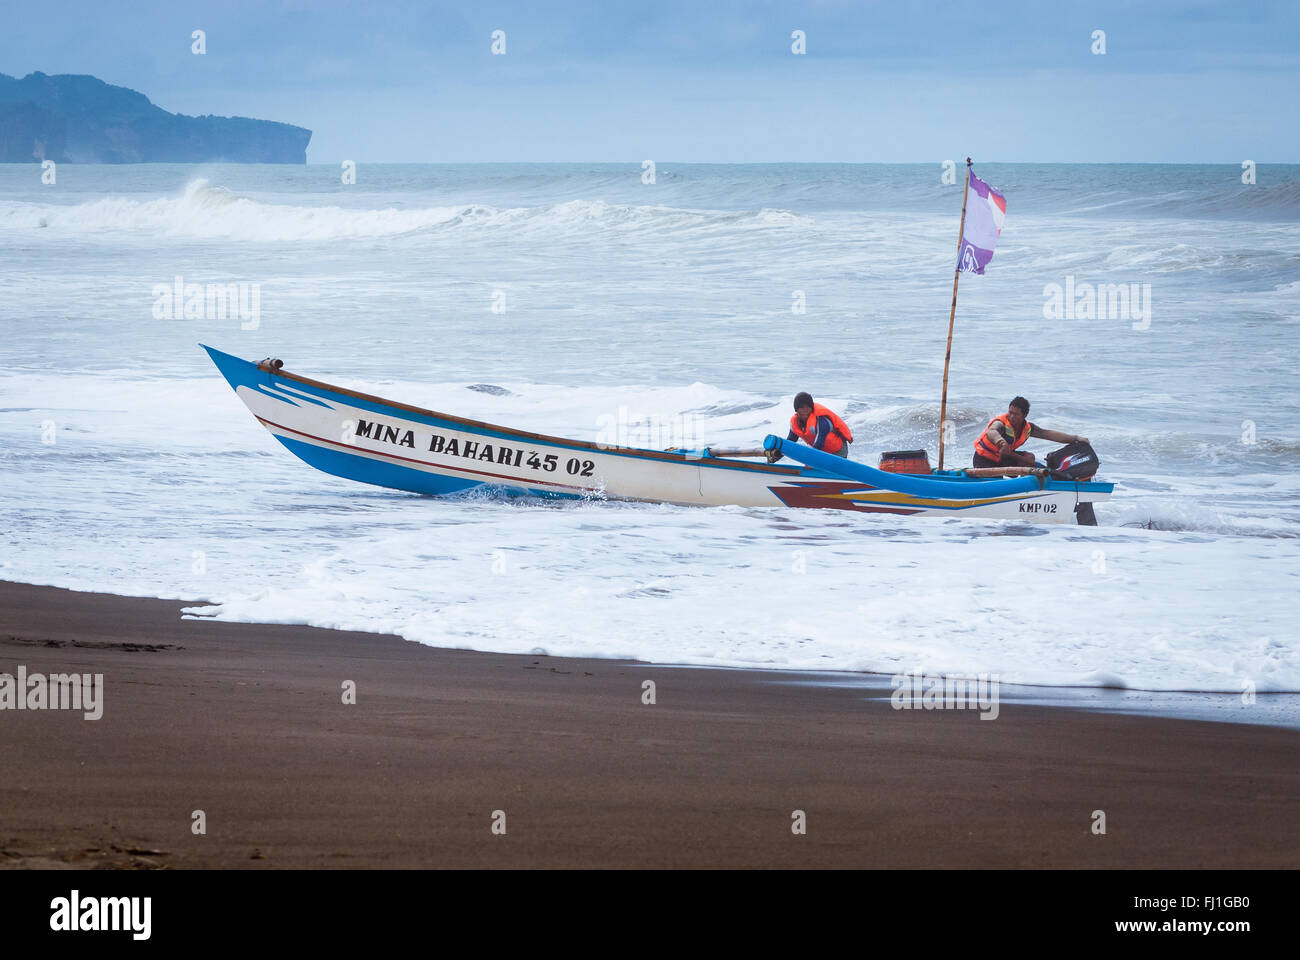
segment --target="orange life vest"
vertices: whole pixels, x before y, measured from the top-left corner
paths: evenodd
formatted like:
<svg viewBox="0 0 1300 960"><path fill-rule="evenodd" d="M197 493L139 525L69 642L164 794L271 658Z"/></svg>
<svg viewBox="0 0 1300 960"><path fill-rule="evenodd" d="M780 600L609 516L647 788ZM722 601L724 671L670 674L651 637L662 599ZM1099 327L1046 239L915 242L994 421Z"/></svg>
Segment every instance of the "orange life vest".
<svg viewBox="0 0 1300 960"><path fill-rule="evenodd" d="M975 441L974 446L977 454L993 461L999 461L1002 456L1001 451L987 439L987 430L996 423L1001 422L1006 426L1008 435L1015 435L1015 431L1010 422L1009 414L1003 414L990 421L986 428ZM1026 419L1021 431L1009 445L1013 451L1022 445L1029 439L1032 427L1031 423Z"/></svg>
<svg viewBox="0 0 1300 960"><path fill-rule="evenodd" d="M806 444L813 445L817 435L817 417L827 417L833 426L824 443L824 452L835 453L841 449L844 443L851 443L853 439L851 430L837 414L819 403L814 403L812 415L808 417L806 429L801 429L798 422L799 418L797 413L791 417L790 425L791 431L801 438Z"/></svg>

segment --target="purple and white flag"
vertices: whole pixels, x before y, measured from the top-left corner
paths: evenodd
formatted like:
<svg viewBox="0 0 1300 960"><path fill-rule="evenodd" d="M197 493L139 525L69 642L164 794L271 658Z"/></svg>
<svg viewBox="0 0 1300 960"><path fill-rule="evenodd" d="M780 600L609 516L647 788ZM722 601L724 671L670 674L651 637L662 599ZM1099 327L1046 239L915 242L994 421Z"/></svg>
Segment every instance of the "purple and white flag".
<svg viewBox="0 0 1300 960"><path fill-rule="evenodd" d="M968 169L970 196L959 251L958 271L982 274L991 259L1005 219L1006 211L1005 198Z"/></svg>

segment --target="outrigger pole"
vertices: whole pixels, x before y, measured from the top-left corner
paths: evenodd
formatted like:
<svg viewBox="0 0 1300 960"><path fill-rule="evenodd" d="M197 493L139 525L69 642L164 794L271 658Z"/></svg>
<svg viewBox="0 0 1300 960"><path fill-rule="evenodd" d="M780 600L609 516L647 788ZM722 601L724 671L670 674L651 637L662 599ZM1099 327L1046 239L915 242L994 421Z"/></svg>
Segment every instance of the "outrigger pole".
<svg viewBox="0 0 1300 960"><path fill-rule="evenodd" d="M961 248L964 235L964 223L966 214L970 177L971 157L966 157L967 171L963 193L963 202L959 232L958 255L954 275L953 291L943 377L939 431L939 443L938 470L942 470L944 465L944 437L946 418L946 399L957 295L961 263Z"/></svg>

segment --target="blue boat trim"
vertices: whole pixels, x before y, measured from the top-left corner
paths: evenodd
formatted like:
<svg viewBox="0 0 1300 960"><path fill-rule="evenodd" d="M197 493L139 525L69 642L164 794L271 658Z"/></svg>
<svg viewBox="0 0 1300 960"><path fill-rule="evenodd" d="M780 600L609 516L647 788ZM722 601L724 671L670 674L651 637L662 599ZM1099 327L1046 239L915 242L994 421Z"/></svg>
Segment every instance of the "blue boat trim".
<svg viewBox="0 0 1300 960"><path fill-rule="evenodd" d="M308 442L278 435L275 437L291 452L308 464L324 472L347 479L410 492L439 495L461 492L482 485L479 481L450 477L380 460L375 460L318 446Z"/></svg>
<svg viewBox="0 0 1300 960"><path fill-rule="evenodd" d="M309 465L323 472L346 479L397 490L402 492L436 496L454 495L479 490L515 496L532 496L556 499L582 499L584 495L565 492L530 488L523 490L485 482L436 474L403 465L373 460L314 445L305 441L274 435L289 451Z"/></svg>

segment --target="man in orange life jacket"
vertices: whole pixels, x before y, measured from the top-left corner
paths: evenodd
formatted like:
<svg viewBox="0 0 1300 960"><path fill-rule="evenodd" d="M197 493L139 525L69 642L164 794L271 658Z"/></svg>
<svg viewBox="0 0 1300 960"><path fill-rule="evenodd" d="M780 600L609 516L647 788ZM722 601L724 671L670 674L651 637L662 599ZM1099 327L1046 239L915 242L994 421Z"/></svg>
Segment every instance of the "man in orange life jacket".
<svg viewBox="0 0 1300 960"><path fill-rule="evenodd" d="M1019 466L1034 466L1036 461L1034 455L1026 451L1016 450L1031 437L1058 443L1088 442L1087 438L1044 429L1027 421L1029 401L1019 396L1010 401L1007 413L994 418L975 442L974 467Z"/></svg>
<svg viewBox="0 0 1300 960"><path fill-rule="evenodd" d="M795 415L791 417L788 441L802 440L816 449L848 459L848 447L853 438L850 428L837 414L820 404L815 403L808 392L799 392L794 399Z"/></svg>

